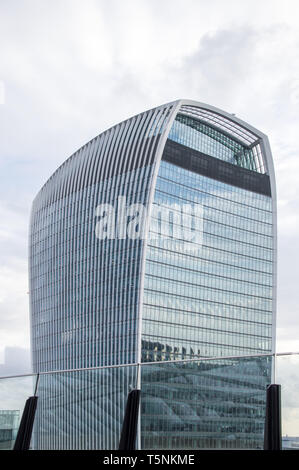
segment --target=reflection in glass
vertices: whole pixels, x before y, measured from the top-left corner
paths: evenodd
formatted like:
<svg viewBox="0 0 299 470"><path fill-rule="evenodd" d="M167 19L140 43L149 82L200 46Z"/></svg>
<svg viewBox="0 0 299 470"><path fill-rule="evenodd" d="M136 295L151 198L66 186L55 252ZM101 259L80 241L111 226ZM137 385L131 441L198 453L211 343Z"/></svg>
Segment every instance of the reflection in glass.
<svg viewBox="0 0 299 470"><path fill-rule="evenodd" d="M145 364L142 367L141 381L142 385L141 406L141 449L263 449L266 390L266 386L270 382L271 370L271 357L260 356L243 359L226 359L185 363Z"/></svg>
<svg viewBox="0 0 299 470"><path fill-rule="evenodd" d="M38 392L39 397L34 429L34 449L86 450L95 449L117 449L118 447L123 420L127 396L130 390L136 387L137 366L109 368L45 374L40 376Z"/></svg>
<svg viewBox="0 0 299 470"><path fill-rule="evenodd" d="M25 376L6 378L1 378L0 381L0 449L5 450L9 450L13 448L17 434L21 418L26 401L34 392L36 381L36 375L32 376Z"/></svg>

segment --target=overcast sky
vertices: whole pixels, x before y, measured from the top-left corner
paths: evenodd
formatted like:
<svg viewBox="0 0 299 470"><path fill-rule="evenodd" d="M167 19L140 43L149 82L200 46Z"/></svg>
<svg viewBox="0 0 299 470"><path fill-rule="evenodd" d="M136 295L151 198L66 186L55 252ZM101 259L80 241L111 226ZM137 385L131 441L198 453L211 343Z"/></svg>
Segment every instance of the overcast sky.
<svg viewBox="0 0 299 470"><path fill-rule="evenodd" d="M0 363L4 360L5 347L29 348L29 330L27 260L28 220L32 199L49 176L65 159L87 141L112 125L142 111L179 98L186 98L208 103L232 113L268 134L272 148L277 180L278 202L279 268L278 285L278 351L299 350L299 280L299 146L298 142L299 106L299 2L295 0L224 0L1 0L0 5L0 306Z"/></svg>

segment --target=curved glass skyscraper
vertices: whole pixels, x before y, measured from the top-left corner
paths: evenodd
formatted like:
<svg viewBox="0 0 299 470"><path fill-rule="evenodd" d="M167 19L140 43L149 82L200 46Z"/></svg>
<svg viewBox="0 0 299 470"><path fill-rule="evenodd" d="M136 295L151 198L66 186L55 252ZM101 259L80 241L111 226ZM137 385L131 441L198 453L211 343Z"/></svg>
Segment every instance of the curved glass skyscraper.
<svg viewBox="0 0 299 470"><path fill-rule="evenodd" d="M30 238L30 293L33 363L35 371L65 370L99 366L264 353L273 351L275 343L276 261L276 192L272 158L267 136L232 115L208 105L186 100L179 100L142 113L115 126L99 135L76 152L54 173L35 198L32 208ZM151 413L143 411L149 423Z"/></svg>

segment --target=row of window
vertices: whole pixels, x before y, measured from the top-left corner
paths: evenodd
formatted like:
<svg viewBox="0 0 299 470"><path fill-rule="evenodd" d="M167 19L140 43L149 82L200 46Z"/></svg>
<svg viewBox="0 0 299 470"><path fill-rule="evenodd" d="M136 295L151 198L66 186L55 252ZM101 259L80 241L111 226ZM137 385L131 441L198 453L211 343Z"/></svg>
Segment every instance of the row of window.
<svg viewBox="0 0 299 470"><path fill-rule="evenodd" d="M228 184L193 172L165 161L162 161L159 170L159 177L173 182L173 187L170 193L175 195L179 189L175 185L179 184L190 189L191 192L195 190L219 197L223 203L231 201L232 207L243 206L255 206L261 211L267 212L271 211L272 203L271 198L265 195L258 193L245 190L245 189L234 186Z"/></svg>

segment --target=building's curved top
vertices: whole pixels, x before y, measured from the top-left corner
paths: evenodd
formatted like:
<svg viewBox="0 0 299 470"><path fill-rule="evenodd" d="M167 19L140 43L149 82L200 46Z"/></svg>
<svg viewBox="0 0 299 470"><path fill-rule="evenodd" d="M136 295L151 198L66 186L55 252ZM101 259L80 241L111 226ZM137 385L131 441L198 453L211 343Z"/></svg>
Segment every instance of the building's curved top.
<svg viewBox="0 0 299 470"><path fill-rule="evenodd" d="M152 127L147 129L148 135L153 135L157 132L161 134L165 133L166 139L172 123L178 114L189 116L225 134L249 150L252 150L255 161L255 171L262 173L268 173L270 177L272 193L275 185L274 180L273 162L267 136L257 129L238 118L234 114L230 114L216 107L204 103L186 99L180 99L175 101L164 104L141 113L129 118L124 121L109 128L85 144L62 163L42 187L37 196L44 192L48 184L57 176L64 166L68 164L85 148L91 145L96 140L117 128L130 122L150 113L156 113L156 117L151 124ZM161 118L164 124L161 127Z"/></svg>
<svg viewBox="0 0 299 470"><path fill-rule="evenodd" d="M256 159L257 166L257 171L264 173L268 173L272 181L271 187L274 182L273 162L268 140L267 136L259 130L235 116L235 114L230 114L216 107L200 102L182 99L184 100L179 100L180 106L178 112L194 117L203 122L206 122L209 126L214 127L223 133L228 135L233 139L239 142L250 150L251 149L255 150L254 155Z"/></svg>

